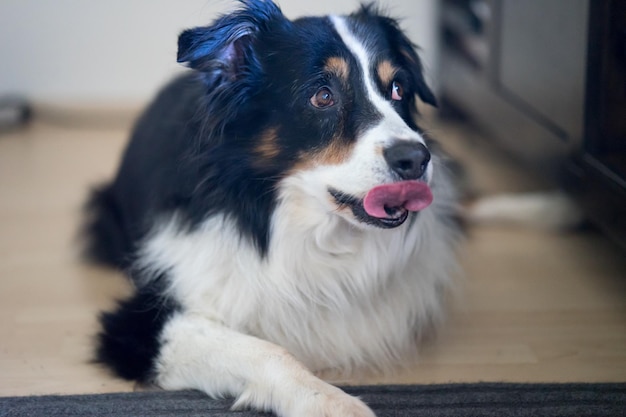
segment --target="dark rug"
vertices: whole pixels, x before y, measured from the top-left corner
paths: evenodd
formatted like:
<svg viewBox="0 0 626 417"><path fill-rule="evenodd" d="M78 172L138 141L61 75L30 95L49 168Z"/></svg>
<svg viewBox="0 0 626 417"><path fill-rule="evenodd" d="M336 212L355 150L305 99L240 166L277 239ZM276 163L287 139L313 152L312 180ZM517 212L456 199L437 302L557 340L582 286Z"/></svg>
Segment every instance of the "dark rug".
<svg viewBox="0 0 626 417"><path fill-rule="evenodd" d="M626 383L618 384L524 384L480 383L465 384L349 387L344 389L349 393L360 396L376 413L378 417L417 417L421 416L436 417L458 416L463 417L551 417L570 416L581 417L626 416ZM102 416L129 417L182 416L237 417L270 416L270 414L247 411L230 411L231 400L211 400L201 393L193 391L170 392L153 391L130 393L71 396L14 397L0 399L0 417L29 416Z"/></svg>

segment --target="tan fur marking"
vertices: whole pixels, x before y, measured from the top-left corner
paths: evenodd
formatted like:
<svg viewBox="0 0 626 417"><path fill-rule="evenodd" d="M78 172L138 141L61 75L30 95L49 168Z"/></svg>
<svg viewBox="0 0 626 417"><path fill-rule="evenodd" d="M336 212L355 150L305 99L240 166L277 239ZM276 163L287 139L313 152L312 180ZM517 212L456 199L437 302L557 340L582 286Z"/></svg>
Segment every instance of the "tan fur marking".
<svg viewBox="0 0 626 417"><path fill-rule="evenodd" d="M398 70L391 62L387 60L382 60L378 65L377 69L378 75L383 85L390 85L393 81Z"/></svg>
<svg viewBox="0 0 626 417"><path fill-rule="evenodd" d="M277 132L276 128L270 128L261 135L255 148L255 152L263 159L270 160L275 158L280 154L280 150L279 146L277 142Z"/></svg>
<svg viewBox="0 0 626 417"><path fill-rule="evenodd" d="M324 165L337 165L346 161L351 153L354 147L352 143L344 143L338 138L334 138L327 147L317 152L313 155L313 159Z"/></svg>
<svg viewBox="0 0 626 417"><path fill-rule="evenodd" d="M327 72L335 75L341 79L342 81L347 82L349 77L350 68L348 62L344 59L340 57L330 57L326 62L324 69Z"/></svg>
<svg viewBox="0 0 626 417"><path fill-rule="evenodd" d="M333 138L329 145L324 148L301 153L299 162L294 165L294 170L305 170L312 169L318 166L329 165L338 165L345 162L349 157L353 150L355 144L347 143L340 138Z"/></svg>

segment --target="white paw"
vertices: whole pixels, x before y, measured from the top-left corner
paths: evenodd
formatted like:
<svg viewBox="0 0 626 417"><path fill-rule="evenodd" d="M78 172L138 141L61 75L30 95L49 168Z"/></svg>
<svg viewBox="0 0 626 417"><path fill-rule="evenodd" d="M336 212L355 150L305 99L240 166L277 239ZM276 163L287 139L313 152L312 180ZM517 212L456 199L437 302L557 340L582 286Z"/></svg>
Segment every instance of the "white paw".
<svg viewBox="0 0 626 417"><path fill-rule="evenodd" d="M312 392L312 398L304 398L298 403L294 404L296 408L293 413L288 417L371 417L375 417L373 411L363 402L359 399L349 395L339 389L334 387L329 387L333 389L323 390L326 392Z"/></svg>

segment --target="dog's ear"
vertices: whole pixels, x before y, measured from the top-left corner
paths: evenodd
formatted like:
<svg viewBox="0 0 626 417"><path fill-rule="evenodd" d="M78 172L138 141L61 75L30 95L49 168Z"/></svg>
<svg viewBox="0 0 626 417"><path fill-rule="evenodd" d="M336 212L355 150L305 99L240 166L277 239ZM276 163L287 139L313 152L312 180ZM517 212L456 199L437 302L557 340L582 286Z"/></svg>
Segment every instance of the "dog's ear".
<svg viewBox="0 0 626 417"><path fill-rule="evenodd" d="M274 23L287 23L288 21L283 15L278 6L269 0L240 0L241 8L216 20L211 26L194 28L185 31L179 35L177 61L181 63L185 63L191 68L205 73L209 82L220 80L227 80L234 81L241 78L248 72L252 72L258 64L253 49L253 42L258 33L269 28Z"/></svg>

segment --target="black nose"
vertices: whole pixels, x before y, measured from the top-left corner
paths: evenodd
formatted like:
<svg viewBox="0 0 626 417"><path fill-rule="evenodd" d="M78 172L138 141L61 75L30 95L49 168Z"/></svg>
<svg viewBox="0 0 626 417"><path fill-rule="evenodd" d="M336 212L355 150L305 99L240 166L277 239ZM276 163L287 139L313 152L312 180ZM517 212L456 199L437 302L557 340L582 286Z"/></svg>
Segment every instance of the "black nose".
<svg viewBox="0 0 626 417"><path fill-rule="evenodd" d="M426 170L431 157L429 151L423 144L416 142L398 141L383 151L384 158L391 169L400 176L403 180L413 180L421 178L424 174Z"/></svg>

